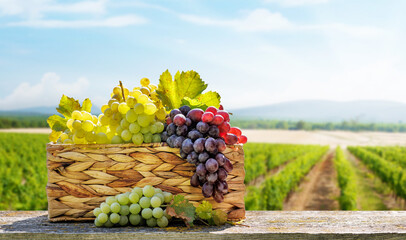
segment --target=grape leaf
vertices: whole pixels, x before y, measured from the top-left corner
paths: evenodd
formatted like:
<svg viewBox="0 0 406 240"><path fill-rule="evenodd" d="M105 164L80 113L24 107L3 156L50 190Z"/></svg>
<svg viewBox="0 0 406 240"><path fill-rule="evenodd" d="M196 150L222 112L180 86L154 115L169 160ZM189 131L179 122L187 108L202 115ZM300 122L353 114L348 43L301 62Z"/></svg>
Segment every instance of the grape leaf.
<svg viewBox="0 0 406 240"><path fill-rule="evenodd" d="M51 142L55 142L57 141L59 137L62 133L63 132L59 131L52 130L52 131L49 136L49 138Z"/></svg>
<svg viewBox="0 0 406 240"><path fill-rule="evenodd" d="M166 210L167 214L173 217L182 219L185 223L187 227L193 226L193 222L195 219L195 208L192 203L191 203L181 195L176 195L171 202L170 205L166 207Z"/></svg>
<svg viewBox="0 0 406 240"><path fill-rule="evenodd" d="M50 128L55 131L63 131L67 128L66 123L67 123L67 119L62 117L58 115L51 115L47 120L47 122Z"/></svg>
<svg viewBox="0 0 406 240"><path fill-rule="evenodd" d="M212 205L207 201L202 201L198 206L196 209L196 213L198 217L202 219L207 220L211 218L212 218Z"/></svg>
<svg viewBox="0 0 406 240"><path fill-rule="evenodd" d="M82 106L80 110L82 111L85 111L90 113L91 112L92 104L90 99L87 98L83 101Z"/></svg>
<svg viewBox="0 0 406 240"><path fill-rule="evenodd" d="M68 97L65 95L63 95L60 101L59 106L57 109L57 111L67 118L71 118L71 113L75 110L79 110L81 109L79 101L74 99L75 98Z"/></svg>
<svg viewBox="0 0 406 240"><path fill-rule="evenodd" d="M186 97L182 99L182 105L187 105L191 107L192 109L197 108L199 108L205 111L209 106L213 106L217 108L219 108L220 104L220 99L221 99L220 95L216 92L215 92L210 91L205 93L198 96L197 98L193 99Z"/></svg>
<svg viewBox="0 0 406 240"><path fill-rule="evenodd" d="M223 225L226 223L227 219L227 213L219 209L212 211L212 215L214 223L218 226Z"/></svg>

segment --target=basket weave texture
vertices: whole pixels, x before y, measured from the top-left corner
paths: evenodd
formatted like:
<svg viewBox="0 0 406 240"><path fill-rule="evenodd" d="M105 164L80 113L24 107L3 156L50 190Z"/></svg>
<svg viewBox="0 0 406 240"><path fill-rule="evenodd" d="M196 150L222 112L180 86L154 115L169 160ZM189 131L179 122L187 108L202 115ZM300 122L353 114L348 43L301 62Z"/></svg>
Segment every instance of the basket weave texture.
<svg viewBox="0 0 406 240"><path fill-rule="evenodd" d="M155 143L138 146L131 144L101 145L79 145L47 144L47 153L48 183L46 188L47 192L49 220L54 222L61 221L85 221L95 219L92 210L101 204L109 196L130 191L135 186L143 187L147 184L175 194L181 194L195 205L203 200L207 200L213 205L213 209L220 209L228 212L228 219L236 221L245 218L245 211L244 198L245 190L244 179L245 175L244 166L244 154L242 145L228 146L224 153L227 158L233 163L234 169L228 176L227 181L230 190L224 197L224 202L220 203L215 202L212 197L206 198L202 195L201 188L191 187L190 180L196 167L187 162L179 156L179 149L170 147L165 144Z"/></svg>

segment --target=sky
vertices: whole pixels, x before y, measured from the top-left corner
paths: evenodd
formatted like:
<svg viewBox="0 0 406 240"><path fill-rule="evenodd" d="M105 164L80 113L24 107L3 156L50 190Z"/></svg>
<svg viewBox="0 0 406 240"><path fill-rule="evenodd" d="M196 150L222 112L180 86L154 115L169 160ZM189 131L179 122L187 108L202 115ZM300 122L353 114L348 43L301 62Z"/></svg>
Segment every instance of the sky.
<svg viewBox="0 0 406 240"><path fill-rule="evenodd" d="M112 89L120 80L130 88L138 86L141 77L147 77L157 85L160 74L168 68L170 72L196 70L208 85L208 89L220 92L224 107L232 109L290 101L309 99L344 101L376 99L406 103L406 16L404 12L406 1L357 0L353 1L335 0L229 0L182 0L162 1L96 0L62 1L54 0L0 0L0 110L6 110L57 105L62 93L82 100L88 97L99 107L108 101Z"/></svg>

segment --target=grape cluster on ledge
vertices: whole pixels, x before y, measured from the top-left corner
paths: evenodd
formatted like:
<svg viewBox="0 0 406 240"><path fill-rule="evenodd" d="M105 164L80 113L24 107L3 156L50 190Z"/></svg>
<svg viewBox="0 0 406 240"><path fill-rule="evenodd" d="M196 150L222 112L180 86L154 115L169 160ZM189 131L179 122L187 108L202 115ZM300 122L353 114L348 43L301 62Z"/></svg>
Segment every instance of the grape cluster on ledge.
<svg viewBox="0 0 406 240"><path fill-rule="evenodd" d="M205 112L201 109L192 109L186 105L177 109L173 109L166 120L165 129L161 136L162 141L165 141L171 147L176 148L180 148L180 156L196 166L196 170L190 181L191 185L195 187L202 186L202 194L207 198L212 196L216 202L223 202L224 196L228 191L228 185L226 181L228 175L233 169L232 163L222 153L226 148L226 144L232 145L239 143L243 144L247 142L247 138L241 134L240 128L232 128L229 123L230 119L228 112L214 107L208 107Z"/></svg>

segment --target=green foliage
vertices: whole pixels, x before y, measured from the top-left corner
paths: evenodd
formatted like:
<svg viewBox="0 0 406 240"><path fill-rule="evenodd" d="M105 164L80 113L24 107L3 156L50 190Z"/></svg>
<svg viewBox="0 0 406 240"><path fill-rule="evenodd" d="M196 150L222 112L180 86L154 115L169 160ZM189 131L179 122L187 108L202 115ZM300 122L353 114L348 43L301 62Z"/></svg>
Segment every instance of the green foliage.
<svg viewBox="0 0 406 240"><path fill-rule="evenodd" d="M336 147L336 155L334 160L334 164L336 168L339 186L341 190L340 199L339 197L340 208L343 210L357 210L357 204L356 200L357 196L357 192L355 176L354 170L349 161L345 158L343 153L340 147Z"/></svg>
<svg viewBox="0 0 406 240"><path fill-rule="evenodd" d="M0 133L0 210L45 210L47 207L47 201L45 188L47 181L46 154L46 144L48 141L48 136L45 134L26 134L4 133Z"/></svg>
<svg viewBox="0 0 406 240"><path fill-rule="evenodd" d="M181 219L185 222L186 226L193 226L193 222L195 219L195 208L192 203L191 203L186 199L185 199L183 195L176 195L171 202L167 207L166 210L167 214L173 217Z"/></svg>
<svg viewBox="0 0 406 240"><path fill-rule="evenodd" d="M296 187L301 180L320 159L328 149L328 146L314 146L310 152L298 157L293 161L286 165L281 171L274 175L270 176L258 187L249 187L245 200L246 208L248 210L282 210L284 200L290 191Z"/></svg>
<svg viewBox="0 0 406 240"><path fill-rule="evenodd" d="M387 183L398 196L406 199L406 170L396 163L387 160L374 153L369 151L364 148L360 147L348 147L348 150L356 156L361 159L362 162L369 168L379 177L380 177L383 182Z"/></svg>
<svg viewBox="0 0 406 240"><path fill-rule="evenodd" d="M397 164L398 164L405 169L406 169L406 148L404 147L395 146L389 147L388 146L382 147L378 146L376 147L367 147L363 148L378 155L386 160L393 162Z"/></svg>
<svg viewBox="0 0 406 240"><path fill-rule="evenodd" d="M27 115L7 114L3 114L5 115L0 115L0 129L13 128L44 128L48 127L47 121L45 120L49 117L46 115Z"/></svg>
<svg viewBox="0 0 406 240"><path fill-rule="evenodd" d="M207 201L202 201L202 202L196 209L196 214L199 218L204 220L208 220L212 218L212 205Z"/></svg>

